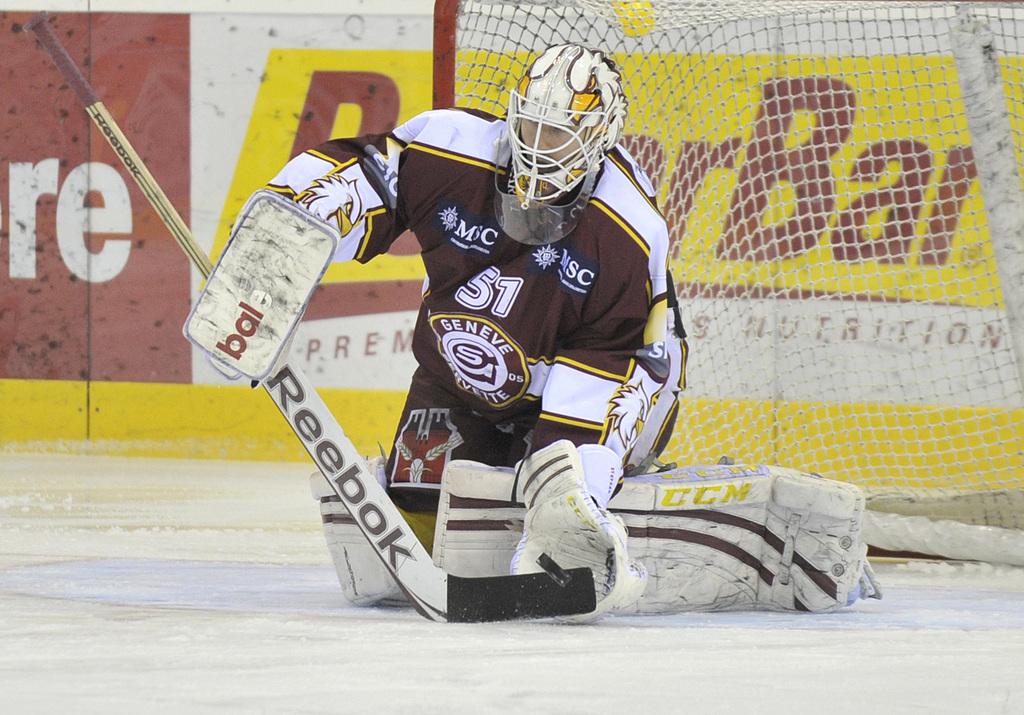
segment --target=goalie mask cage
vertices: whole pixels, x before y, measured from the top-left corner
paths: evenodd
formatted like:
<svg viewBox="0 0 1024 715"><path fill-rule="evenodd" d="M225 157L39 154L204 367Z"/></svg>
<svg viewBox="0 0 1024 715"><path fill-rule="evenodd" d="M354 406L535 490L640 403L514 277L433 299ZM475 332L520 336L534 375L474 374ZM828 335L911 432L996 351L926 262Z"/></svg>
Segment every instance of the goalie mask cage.
<svg viewBox="0 0 1024 715"><path fill-rule="evenodd" d="M504 115L509 90L534 54L552 44L572 41L607 51L621 68L630 108L624 144L653 179L673 244L670 262L690 343L689 366L674 437L663 459L687 464L716 462L720 457L790 466L859 484L869 497L868 541L879 548L1024 564L1024 129L1024 3L718 1L548 2L516 3L440 0L435 7L435 106L465 106Z"/></svg>

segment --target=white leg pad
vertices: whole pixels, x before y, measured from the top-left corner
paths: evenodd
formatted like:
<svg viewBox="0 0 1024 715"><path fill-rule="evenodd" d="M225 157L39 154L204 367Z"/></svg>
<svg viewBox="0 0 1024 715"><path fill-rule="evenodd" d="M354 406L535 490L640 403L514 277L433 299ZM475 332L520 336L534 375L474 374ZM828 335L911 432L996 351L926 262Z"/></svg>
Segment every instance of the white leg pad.
<svg viewBox="0 0 1024 715"><path fill-rule="evenodd" d="M310 486L313 497L319 502L326 544L334 564L339 583L346 600L359 606L407 604L403 593L393 578L381 562L374 549L357 526L324 477L318 471L310 476ZM370 460L370 470L383 474L381 459Z"/></svg>
<svg viewBox="0 0 1024 715"><path fill-rule="evenodd" d="M758 601L769 607L785 607L790 605L799 610L832 611L850 604L862 595L874 595L861 590L870 585L861 582L865 567L870 581L872 575L866 561L867 547L861 536L865 504L864 496L858 488L846 483L828 481L791 470L775 469L766 525L767 530L782 540L781 548L764 548L765 563L776 575L771 585L761 584Z"/></svg>
<svg viewBox="0 0 1024 715"><path fill-rule="evenodd" d="M710 465L630 478L608 506L628 528L628 555L645 565L649 576L641 599L629 609L644 613L723 610L803 610L817 612L838 610L860 597L877 595L861 535L864 501L858 487L781 467L760 465ZM522 492L512 497L513 471L457 460L450 463L443 482L434 553L435 562L449 572L462 576L504 575L521 533L524 513Z"/></svg>

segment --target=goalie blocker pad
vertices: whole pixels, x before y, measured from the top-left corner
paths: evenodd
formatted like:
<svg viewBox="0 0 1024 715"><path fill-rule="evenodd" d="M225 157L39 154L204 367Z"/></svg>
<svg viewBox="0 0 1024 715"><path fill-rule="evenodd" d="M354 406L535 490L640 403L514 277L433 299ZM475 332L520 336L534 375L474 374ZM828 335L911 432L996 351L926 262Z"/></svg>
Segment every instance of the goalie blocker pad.
<svg viewBox="0 0 1024 715"><path fill-rule="evenodd" d="M608 506L624 520L628 533L628 553L646 566L649 574L647 588L633 610L640 613L728 610L785 610L827 612L847 606L860 597L875 595L862 575L866 567L866 547L861 536L865 499L857 487L786 468L763 465L716 465L688 467L625 479L624 486ZM456 459L445 470L434 543L434 562L448 573L464 576L505 575L520 536L525 512L521 492L508 501L515 482L513 471Z"/></svg>
<svg viewBox="0 0 1024 715"><path fill-rule="evenodd" d="M241 211L225 249L209 277L185 324L184 333L187 339L210 357L216 367L229 376L243 375L254 380L262 380L272 372L282 357L316 287L331 261L338 244L337 233L330 225L304 212L288 199L268 190L259 190L252 195Z"/></svg>

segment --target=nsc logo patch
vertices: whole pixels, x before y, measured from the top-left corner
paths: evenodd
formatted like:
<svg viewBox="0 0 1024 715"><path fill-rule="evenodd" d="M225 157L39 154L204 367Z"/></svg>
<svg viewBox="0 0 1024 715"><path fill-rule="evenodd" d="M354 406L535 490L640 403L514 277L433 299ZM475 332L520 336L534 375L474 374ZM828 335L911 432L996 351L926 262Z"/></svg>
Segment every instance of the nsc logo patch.
<svg viewBox="0 0 1024 715"><path fill-rule="evenodd" d="M542 246L532 253L536 267L543 273L556 266L560 284L568 292L580 295L587 295L596 281L598 273L596 264L583 256L573 252L568 247Z"/></svg>
<svg viewBox="0 0 1024 715"><path fill-rule="evenodd" d="M446 313L430 315L429 322L438 342L438 349L452 371L459 388L497 407L504 407L520 398L527 390L530 375L524 351L499 326L485 319L471 315Z"/></svg>

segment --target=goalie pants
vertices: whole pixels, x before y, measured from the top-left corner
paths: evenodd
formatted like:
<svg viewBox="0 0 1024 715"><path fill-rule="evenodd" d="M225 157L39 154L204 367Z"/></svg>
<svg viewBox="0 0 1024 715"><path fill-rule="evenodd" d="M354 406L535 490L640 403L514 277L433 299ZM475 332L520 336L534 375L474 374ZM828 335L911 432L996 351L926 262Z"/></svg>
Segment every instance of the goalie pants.
<svg viewBox="0 0 1024 715"><path fill-rule="evenodd" d="M439 386L421 369L416 369L386 465L389 495L401 509L413 512L436 512L442 475L447 464L454 459L471 460L491 465L511 467L527 454L533 426L537 417L536 412L520 415L516 421L494 424L481 413L467 407L462 400Z"/></svg>

